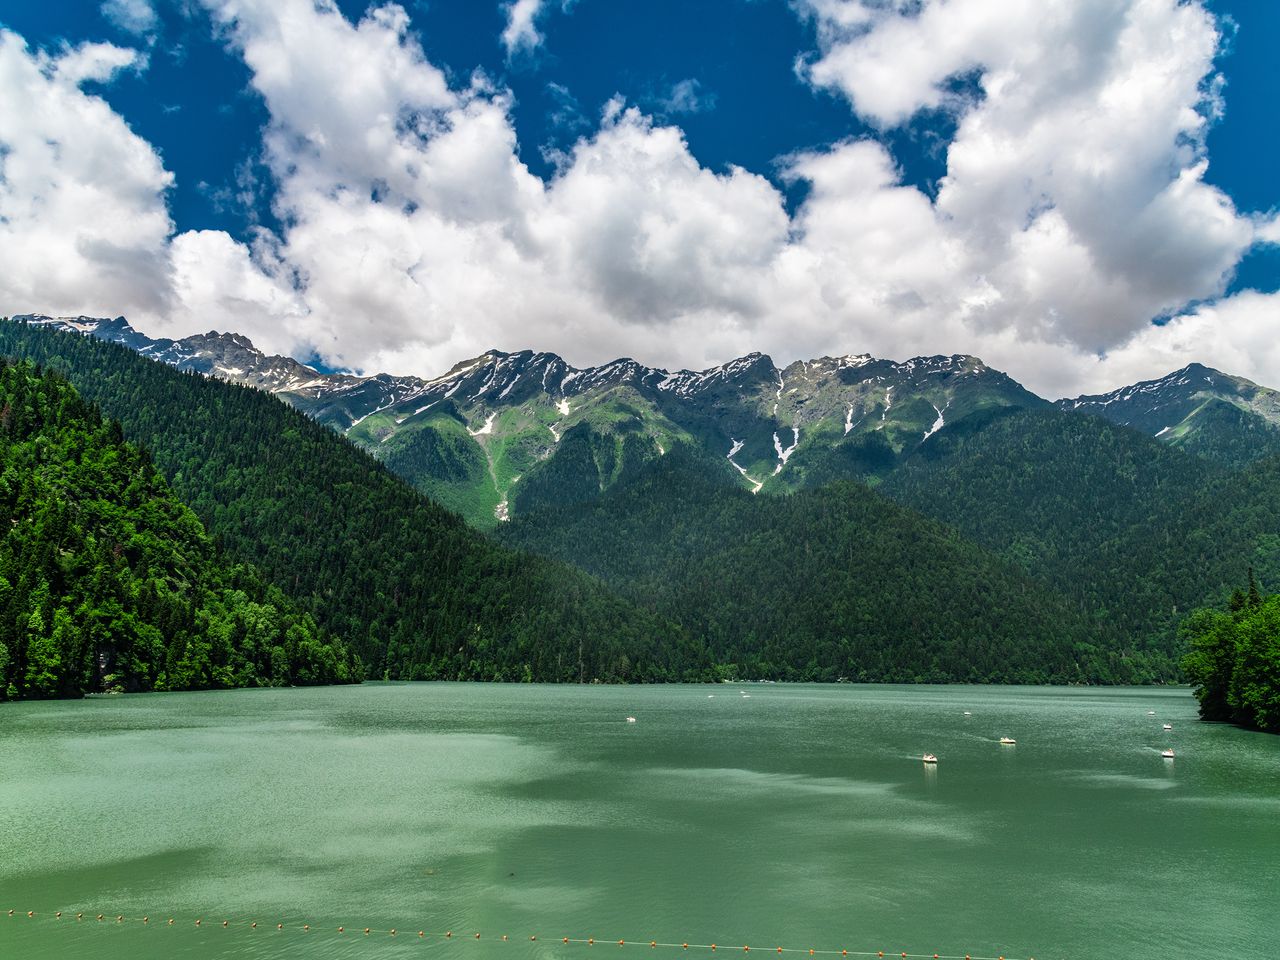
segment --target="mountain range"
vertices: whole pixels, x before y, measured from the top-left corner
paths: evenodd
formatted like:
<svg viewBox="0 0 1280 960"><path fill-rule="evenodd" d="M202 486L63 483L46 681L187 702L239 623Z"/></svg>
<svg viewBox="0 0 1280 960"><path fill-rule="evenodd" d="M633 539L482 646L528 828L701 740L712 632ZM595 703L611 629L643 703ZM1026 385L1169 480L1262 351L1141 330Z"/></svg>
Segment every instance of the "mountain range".
<svg viewBox="0 0 1280 960"><path fill-rule="evenodd" d="M41 364L60 375L144 449L231 563L250 565L322 630L358 653L370 676L409 679L651 680L768 677L777 679L1014 682L1159 682L1179 679L1180 626L1188 610L1224 599L1253 569L1264 584L1280 581L1280 462L1275 391L1197 365L1107 395L1049 402L971 356L935 357L896 362L865 357L822 358L779 367L758 353L703 371L657 371L627 359L582 370L549 353L487 353L432 379L326 373L289 358L265 356L242 336L212 333L176 341L147 339L120 319L23 317L0 325L0 355Z"/></svg>
<svg viewBox="0 0 1280 960"><path fill-rule="evenodd" d="M597 367L576 368L554 353L490 351L430 378L326 373L288 357L266 355L240 334L212 332L176 340L147 338L121 318L20 316L13 319L119 343L159 362L268 391L367 450L414 486L483 529L542 505L592 498L676 443L689 443L728 463L751 492L789 492L847 478L877 483L936 438L973 429L1001 412L1050 408L1098 416L1215 462L1241 465L1280 452L1280 392L1193 363L1164 377L1103 394L1049 402L971 355L920 357L898 362L863 355L796 361L782 368L759 352L705 370L668 372L623 358ZM585 445L564 443L571 434L589 436Z"/></svg>

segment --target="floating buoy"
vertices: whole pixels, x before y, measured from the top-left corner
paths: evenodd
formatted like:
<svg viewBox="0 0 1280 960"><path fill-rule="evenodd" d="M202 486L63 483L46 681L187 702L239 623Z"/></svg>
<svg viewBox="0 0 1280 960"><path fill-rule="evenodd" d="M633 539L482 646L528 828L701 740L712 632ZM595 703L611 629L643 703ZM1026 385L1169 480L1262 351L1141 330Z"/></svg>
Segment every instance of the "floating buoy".
<svg viewBox="0 0 1280 960"><path fill-rule="evenodd" d="M304 931L308 931L311 929L310 928L309 924L304 924L303 927Z"/></svg>

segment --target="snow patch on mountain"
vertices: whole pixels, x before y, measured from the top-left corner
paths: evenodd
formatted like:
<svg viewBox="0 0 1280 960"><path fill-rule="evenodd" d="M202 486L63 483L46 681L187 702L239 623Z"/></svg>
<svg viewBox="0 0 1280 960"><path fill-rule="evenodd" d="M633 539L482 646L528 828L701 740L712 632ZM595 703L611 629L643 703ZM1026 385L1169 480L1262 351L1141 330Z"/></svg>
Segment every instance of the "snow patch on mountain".
<svg viewBox="0 0 1280 960"><path fill-rule="evenodd" d="M931 403L937 414L937 418L930 428L926 431L922 439L922 442L940 430L945 424L943 410L939 409L936 405Z"/></svg>
<svg viewBox="0 0 1280 960"><path fill-rule="evenodd" d="M495 411L489 414L483 425L479 428L474 430L468 427L468 433L474 437L492 434L493 425L499 413Z"/></svg>
<svg viewBox="0 0 1280 960"><path fill-rule="evenodd" d="M791 445L784 449L777 432L773 432L773 442L779 461L772 474L776 475L782 470L798 445L800 433L799 428L792 426L793 436Z"/></svg>

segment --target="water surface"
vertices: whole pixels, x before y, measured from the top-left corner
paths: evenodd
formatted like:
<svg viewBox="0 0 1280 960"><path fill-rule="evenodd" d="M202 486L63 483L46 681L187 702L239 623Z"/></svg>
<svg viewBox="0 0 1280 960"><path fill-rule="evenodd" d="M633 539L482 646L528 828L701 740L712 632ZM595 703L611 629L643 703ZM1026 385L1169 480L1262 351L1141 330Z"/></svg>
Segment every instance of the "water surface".
<svg viewBox="0 0 1280 960"><path fill-rule="evenodd" d="M0 955L35 958L359 957L558 958L619 950L616 940L643 941L626 953L684 954L646 942L801 948L1018 957L1275 957L1280 951L1275 905L1280 888L1280 739L1200 722L1186 690L768 685L604 688L372 683L363 687L136 696L0 707ZM596 946L561 944L563 937L597 937ZM919 762L926 749L940 756L936 770Z"/></svg>

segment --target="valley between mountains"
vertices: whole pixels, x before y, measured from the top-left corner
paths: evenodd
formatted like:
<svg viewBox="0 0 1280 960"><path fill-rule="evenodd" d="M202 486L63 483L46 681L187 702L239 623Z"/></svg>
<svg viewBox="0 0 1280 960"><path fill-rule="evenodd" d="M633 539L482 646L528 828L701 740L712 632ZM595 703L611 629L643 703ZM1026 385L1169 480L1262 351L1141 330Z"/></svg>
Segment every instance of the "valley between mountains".
<svg viewBox="0 0 1280 960"><path fill-rule="evenodd" d="M320 630L357 653L368 675L381 677L631 681L724 678L1085 683L1177 681L1180 621L1195 606L1220 601L1253 570L1264 585L1280 581L1280 392L1198 365L1108 394L1049 402L973 356L925 357L898 362L859 355L777 365L758 353L703 371L665 372L627 359L580 370L551 353L492 351L430 378L334 374L260 351L235 333L152 340L118 319L25 316L0 324L0 355L31 361L65 380L140 446L207 529L224 561L249 564Z"/></svg>

